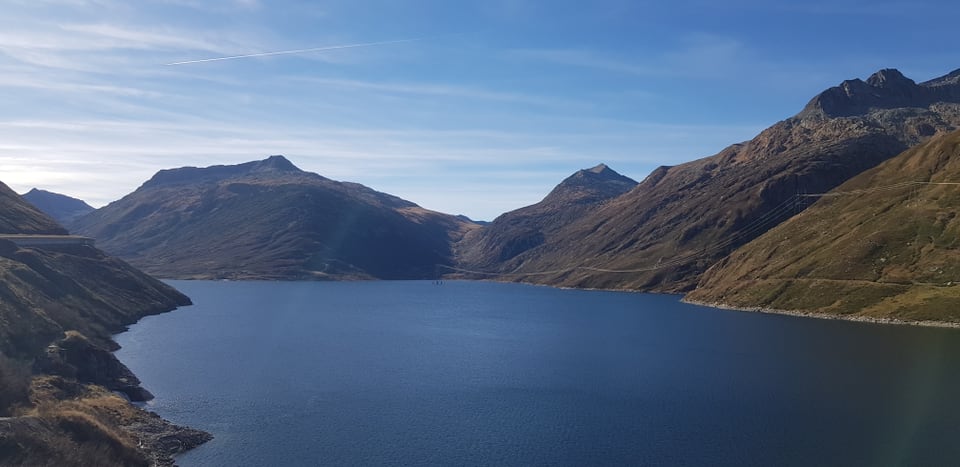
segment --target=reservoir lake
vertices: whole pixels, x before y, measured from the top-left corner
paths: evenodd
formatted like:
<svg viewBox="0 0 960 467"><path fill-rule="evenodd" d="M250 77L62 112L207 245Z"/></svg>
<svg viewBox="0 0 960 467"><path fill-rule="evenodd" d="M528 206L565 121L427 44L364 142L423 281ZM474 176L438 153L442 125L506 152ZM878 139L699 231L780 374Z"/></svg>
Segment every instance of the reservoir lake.
<svg viewBox="0 0 960 467"><path fill-rule="evenodd" d="M168 281L196 303L170 313L148 317L115 338L123 348L116 353L157 397L146 406L175 423L210 431L214 440L177 458L180 466L409 465L535 466L540 465L654 465L805 466L956 465L960 451L960 330L869 324L721 310L681 303L679 296L558 289L525 285L467 281L275 282Z"/></svg>

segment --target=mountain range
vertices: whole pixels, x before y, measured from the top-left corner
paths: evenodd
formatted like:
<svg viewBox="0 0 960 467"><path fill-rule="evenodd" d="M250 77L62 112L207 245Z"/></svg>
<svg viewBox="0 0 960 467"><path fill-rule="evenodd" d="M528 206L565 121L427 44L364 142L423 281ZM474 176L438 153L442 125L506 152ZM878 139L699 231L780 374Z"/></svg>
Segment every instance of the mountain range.
<svg viewBox="0 0 960 467"><path fill-rule="evenodd" d="M313 173L302 171L281 155L238 165L198 168L190 167L160 171L133 193L69 224L72 231L95 238L103 249L125 259L145 271L164 277L222 279L417 279L437 277L440 266L453 264L453 244L478 225L454 216L430 211L410 202L357 184L334 181Z"/></svg>
<svg viewBox="0 0 960 467"><path fill-rule="evenodd" d="M515 256L497 259L496 255L464 255L459 266L466 270L486 270L501 274L500 278L560 286L627 289L663 292L685 292L693 289L706 269L736 249L797 213L795 204L787 206L796 193L820 193L829 191L852 177L941 132L951 131L960 125L960 70L919 85L892 69L884 69L865 80L848 80L815 96L799 114L770 126L750 141L730 146L716 155L675 166L657 168L636 187L556 226L550 234Z"/></svg>
<svg viewBox="0 0 960 467"><path fill-rule="evenodd" d="M690 295L721 304L723 281L703 280L705 272L742 248L808 207L816 198L909 149L960 128L960 70L918 85L895 69L883 69L864 79L847 80L814 96L800 112L765 129L753 139L727 147L715 155L674 166L660 166L638 184L603 164L577 172L563 181L540 202L499 216L483 226L464 218L429 211L407 201L356 184L334 181L299 169L280 155L240 165L163 170L125 198L69 223L71 230L95 238L104 249L162 277L191 278L352 279L408 279L441 277L489 278L561 286L687 293L701 287L712 292ZM783 303L772 301L762 305L779 306ZM750 299L731 302L745 306Z"/></svg>

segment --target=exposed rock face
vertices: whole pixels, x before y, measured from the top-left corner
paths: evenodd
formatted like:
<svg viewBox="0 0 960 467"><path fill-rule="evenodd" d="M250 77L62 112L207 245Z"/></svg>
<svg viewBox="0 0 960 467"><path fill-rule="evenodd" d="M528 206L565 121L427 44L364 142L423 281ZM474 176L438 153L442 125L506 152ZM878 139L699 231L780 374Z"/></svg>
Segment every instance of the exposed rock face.
<svg viewBox="0 0 960 467"><path fill-rule="evenodd" d="M238 165L162 170L131 194L70 224L76 232L96 238L98 246L153 274L171 278L288 279L409 279L435 277L439 266L452 263L452 243L476 225L449 215L429 211L405 200L352 183L338 182L300 170L282 156Z"/></svg>
<svg viewBox="0 0 960 467"><path fill-rule="evenodd" d="M76 218L91 212L95 209L82 200L60 194L34 188L21 196L28 201L28 202L61 224L64 225Z"/></svg>
<svg viewBox="0 0 960 467"><path fill-rule="evenodd" d="M812 99L799 116L808 118L815 117L827 118L856 116L882 109L915 108L925 108L940 102L960 102L960 89L957 85L957 80L960 75L960 69L945 76L919 85L895 69L884 69L873 74L865 81L858 79L844 81L841 85L829 89Z"/></svg>
<svg viewBox="0 0 960 467"><path fill-rule="evenodd" d="M34 379L30 392L32 402L37 408L31 413L0 420L0 465L50 465L78 467L115 465L134 466L174 466L173 456L202 444L212 438L208 433L172 424L154 413L141 410L100 386L77 383L74 379L55 376L42 376Z"/></svg>
<svg viewBox="0 0 960 467"><path fill-rule="evenodd" d="M804 206L784 206L795 194L824 192L937 133L949 132L960 126L960 85L956 73L918 85L894 70L882 70L865 81L849 80L816 96L799 115L773 125L748 142L731 146L713 156L676 166L658 168L634 189L597 207L503 263L492 267L496 272L530 272L530 276L503 276L507 278L562 286L633 289L674 292L691 290L704 270L732 251L793 215ZM543 271L559 271L552 274L536 274Z"/></svg>
<svg viewBox="0 0 960 467"><path fill-rule="evenodd" d="M94 384L122 393L131 401L140 402L154 399L151 393L140 386L140 380L108 350L91 342L81 334L75 331L68 331L65 338L49 346L45 355L37 360L35 364L41 373L74 378L80 382Z"/></svg>
<svg viewBox="0 0 960 467"><path fill-rule="evenodd" d="M802 213L747 244L709 269L697 289L687 296L692 300L741 307L763 307L792 311L911 320L960 321L960 186L949 183L960 183L960 130L916 147L848 181Z"/></svg>
<svg viewBox="0 0 960 467"><path fill-rule="evenodd" d="M520 264L523 260L513 261L523 253L539 246L550 240L566 226L578 220L603 203L625 193L637 185L636 181L618 174L603 163L595 167L578 171L560 183L539 203L503 214L488 225L469 234L459 246L460 267L474 270L487 270L493 268L506 271Z"/></svg>

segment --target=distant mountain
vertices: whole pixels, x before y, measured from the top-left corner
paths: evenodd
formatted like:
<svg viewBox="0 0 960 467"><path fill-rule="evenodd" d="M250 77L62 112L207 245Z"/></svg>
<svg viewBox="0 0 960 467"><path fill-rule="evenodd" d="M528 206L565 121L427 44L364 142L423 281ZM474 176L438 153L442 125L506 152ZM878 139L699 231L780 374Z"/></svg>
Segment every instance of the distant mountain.
<svg viewBox="0 0 960 467"><path fill-rule="evenodd" d="M77 218L93 211L94 209L84 201L64 195L34 188L21 196L28 201L28 202L59 222L64 225Z"/></svg>
<svg viewBox="0 0 960 467"><path fill-rule="evenodd" d="M170 278L289 279L408 279L436 277L439 266L452 263L452 244L477 225L353 183L338 182L299 169L282 156L272 156L266 159L237 165L162 170L133 193L69 224L77 233L94 237L102 248L151 273Z"/></svg>
<svg viewBox="0 0 960 467"><path fill-rule="evenodd" d="M784 310L911 320L935 320L960 321L960 153L960 130L916 147L846 182L805 211L742 247L707 271L699 287L687 297L692 300L741 307L764 307Z"/></svg>
<svg viewBox="0 0 960 467"><path fill-rule="evenodd" d="M637 185L636 181L619 174L604 164L578 171L561 182L542 200L536 204L503 214L487 225L468 234L458 246L460 268L485 271L489 270L508 271L520 265L525 258L522 254L539 246L550 240L565 227L581 218L604 202L622 195Z"/></svg>
<svg viewBox="0 0 960 467"><path fill-rule="evenodd" d="M0 182L0 234L28 233L33 234L66 234L66 230L54 220L35 207L23 201L23 199L4 184Z"/></svg>
<svg viewBox="0 0 960 467"><path fill-rule="evenodd" d="M474 220L469 217L461 214L459 215L454 216L459 219L469 223L473 223L481 226L490 224L490 221Z"/></svg>
<svg viewBox="0 0 960 467"><path fill-rule="evenodd" d="M500 265L473 260L479 256L467 256L469 264L488 265L492 271L530 273L502 278L573 287L620 288L673 292L688 291L696 285L703 271L726 255L796 213L794 205L784 206L795 194L824 192L937 133L948 132L960 126L960 71L918 85L895 70L880 70L865 81L851 79L818 95L797 115L773 125L748 142L733 145L713 156L672 167L659 167L631 191L575 216L550 236L539 238L532 228L528 240L521 236L498 238L499 245L468 246L493 253L481 257L492 258L501 250Z"/></svg>
<svg viewBox="0 0 960 467"><path fill-rule="evenodd" d="M172 455L211 439L206 433L173 425L115 395L112 391L121 392L135 401L150 398L150 393L139 387L139 380L110 353L118 347L111 336L143 316L164 312L190 303L189 299L169 286L84 243L28 248L0 237L0 418L0 465L172 465ZM4 234L62 234L66 231L0 182L0 223Z"/></svg>

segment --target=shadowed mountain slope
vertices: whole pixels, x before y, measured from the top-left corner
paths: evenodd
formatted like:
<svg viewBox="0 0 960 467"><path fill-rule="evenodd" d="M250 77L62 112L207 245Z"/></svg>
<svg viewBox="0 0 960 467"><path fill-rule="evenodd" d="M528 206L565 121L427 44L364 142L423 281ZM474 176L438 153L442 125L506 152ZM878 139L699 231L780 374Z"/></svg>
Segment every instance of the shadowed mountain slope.
<svg viewBox="0 0 960 467"><path fill-rule="evenodd" d="M65 224L76 218L89 213L95 209L84 201L64 195L34 188L21 196L28 201L28 202L61 224Z"/></svg>
<svg viewBox="0 0 960 467"><path fill-rule="evenodd" d="M51 218L32 205L23 201L21 197L4 184L0 182L0 234L66 234L66 230Z"/></svg>
<svg viewBox="0 0 960 467"><path fill-rule="evenodd" d="M408 279L436 277L438 265L451 263L451 244L476 225L451 216L423 209L415 204L353 183L338 182L301 170L281 156L237 165L162 170L131 194L70 224L77 233L94 237L100 247L149 272L166 277L184 278L275 279Z"/></svg>
<svg viewBox="0 0 960 467"><path fill-rule="evenodd" d="M619 174L605 165L601 164L590 169L580 170L564 180L541 201L533 205L503 214L481 229L473 230L459 245L458 253L462 264L472 269L509 268L515 266L510 260L524 252L541 245L568 225L583 217L604 202L625 193L637 185L636 181Z"/></svg>
<svg viewBox="0 0 960 467"><path fill-rule="evenodd" d="M824 192L937 133L950 131L960 126L960 86L958 72L918 85L895 70L880 70L866 81L851 80L815 96L799 115L777 123L747 142L733 145L713 156L672 167L659 167L630 192L602 204L531 248L489 269L503 273L530 273L501 278L572 287L621 288L673 292L691 290L708 267L737 248L796 213L794 205L786 205L797 192ZM465 267L487 265L467 260Z"/></svg>
<svg viewBox="0 0 960 467"><path fill-rule="evenodd" d="M741 307L757 307L841 315L851 315L910 320L960 321L960 167L960 130L934 139L850 180L819 200L807 210L744 246L708 270L698 288L687 296L692 300Z"/></svg>

